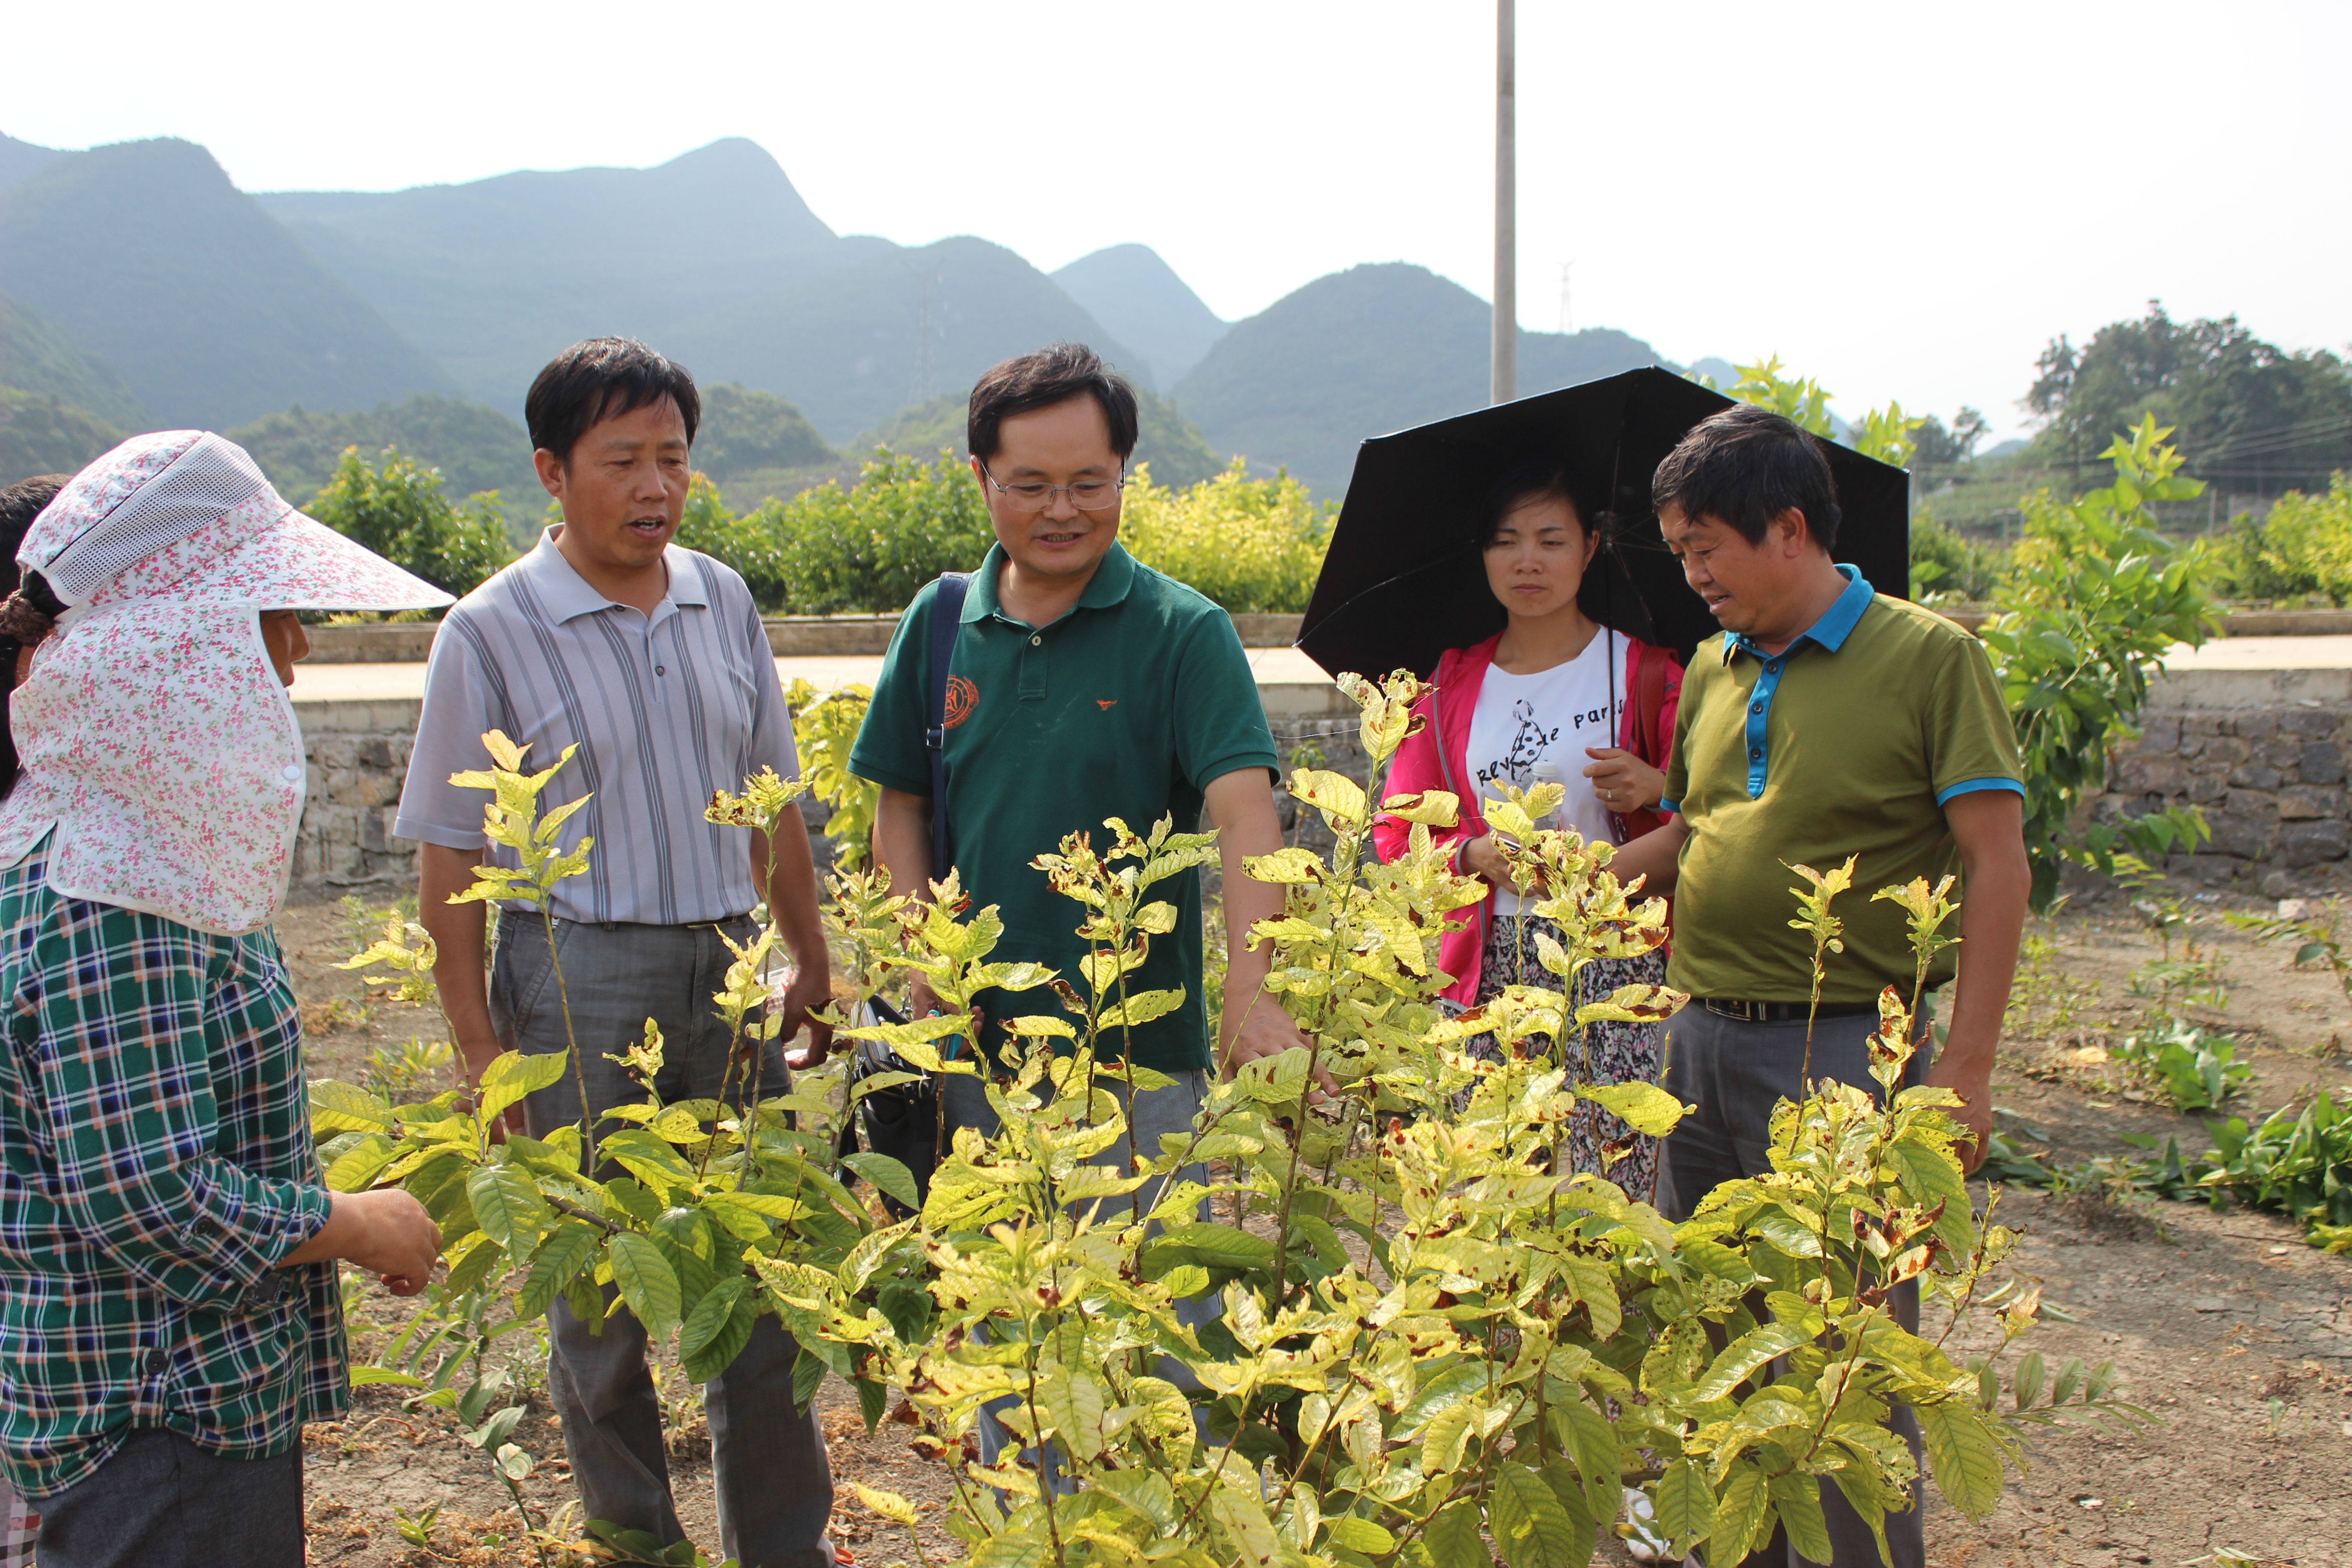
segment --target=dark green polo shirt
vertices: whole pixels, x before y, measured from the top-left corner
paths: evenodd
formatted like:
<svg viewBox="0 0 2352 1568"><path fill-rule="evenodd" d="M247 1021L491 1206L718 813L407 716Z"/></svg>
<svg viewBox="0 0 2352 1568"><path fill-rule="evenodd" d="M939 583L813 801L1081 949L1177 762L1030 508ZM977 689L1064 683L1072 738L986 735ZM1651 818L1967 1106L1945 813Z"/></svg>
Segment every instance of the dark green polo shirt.
<svg viewBox="0 0 2352 1568"><path fill-rule="evenodd" d="M1892 984L1908 999L1916 971L1903 910L1871 895L1885 887L1959 869L1943 805L1958 795L1988 788L2023 792L2015 733L1983 645L1946 617L1874 592L1853 566L1841 566L1849 586L1820 621L1777 656L1730 634L1701 643L1685 676L1663 809L1679 812L1691 831L1680 852L1669 984L1701 997L1803 1003L1811 986L1811 936L1787 924L1801 911L1790 889L1803 881L1782 862L1829 871L1857 854L1853 885L1831 906L1844 923L1844 953L1827 955L1823 1001L1866 1004ZM1956 972L1957 948L1943 949L1928 978L1939 984Z"/></svg>
<svg viewBox="0 0 2352 1568"><path fill-rule="evenodd" d="M1072 611L1039 629L1004 614L996 591L1004 551L993 545L970 584L953 659L946 752L953 856L975 907L996 905L1006 928L992 958L1048 963L1079 987L1081 905L1055 892L1031 862L1073 831L1091 831L1098 847L1108 842L1105 817L1119 816L1139 834L1171 814L1179 831L1195 831L1209 783L1239 768L1276 768L1276 755L1247 659L1227 613L1199 593L1138 563L1115 543ZM928 796L931 788L926 744L929 630L937 584L920 589L897 629L849 764L856 775L907 794ZM1154 889L1180 910L1176 930L1150 940L1150 958L1129 980L1134 990L1183 988L1184 1006L1136 1030L1134 1059L1160 1070L1205 1069L1211 1061L1202 994L1202 932L1198 878L1184 874ZM982 994L988 1019L1059 1010L1050 990Z"/></svg>

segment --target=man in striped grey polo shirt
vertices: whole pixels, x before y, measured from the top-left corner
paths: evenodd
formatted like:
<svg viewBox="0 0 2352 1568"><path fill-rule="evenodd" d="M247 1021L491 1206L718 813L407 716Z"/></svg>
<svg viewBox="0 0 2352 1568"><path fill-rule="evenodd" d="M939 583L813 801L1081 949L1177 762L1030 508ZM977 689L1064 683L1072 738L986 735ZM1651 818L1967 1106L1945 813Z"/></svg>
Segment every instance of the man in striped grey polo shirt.
<svg viewBox="0 0 2352 1568"><path fill-rule="evenodd" d="M806 836L785 830L773 842L704 821L710 795L769 766L787 779L799 772L788 714L754 600L733 569L670 542L681 519L699 401L691 375L641 342L604 337L573 345L541 373L525 404L540 479L562 506L563 523L449 611L431 654L424 710L394 832L420 841L420 918L439 945L439 994L470 1078L503 1049L565 1050L567 998L592 1117L644 1098L613 1060L657 1019L667 1047L658 1089L666 1101L720 1098L732 1041L710 1003L732 958L720 935L750 941L753 906L766 899L797 968L782 1003L783 1028L757 1068L763 1098L790 1086L781 1042L811 1029L803 1067L824 1055L828 1032L807 1015L829 996L829 970ZM750 1568L827 1568L832 1479L813 1409L794 1415L793 1339L763 1315L746 1351L707 1390L722 1550ZM551 1392L587 1517L679 1541L644 1329L624 1309L594 1333L559 1300L551 1310ZM449 785L451 773L487 765L480 736L493 728L525 744L534 771L579 748L541 795L542 810L591 797L562 827L562 847L593 837L589 872L554 889L554 954L539 917L503 908L489 936L487 978L483 905L450 903L483 858L482 793ZM583 1121L580 1091L568 1073L521 1108L531 1135Z"/></svg>

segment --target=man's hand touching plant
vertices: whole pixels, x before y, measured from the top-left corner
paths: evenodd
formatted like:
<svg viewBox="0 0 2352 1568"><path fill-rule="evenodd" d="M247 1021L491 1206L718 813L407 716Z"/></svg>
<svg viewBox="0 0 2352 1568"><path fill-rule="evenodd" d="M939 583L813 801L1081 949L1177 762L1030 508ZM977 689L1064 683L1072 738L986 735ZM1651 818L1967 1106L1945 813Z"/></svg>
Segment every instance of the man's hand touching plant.
<svg viewBox="0 0 2352 1568"><path fill-rule="evenodd" d="M1240 769L1212 781L1205 793L1208 810L1220 833L1218 845L1223 880L1228 953L1219 1055L1223 1069L1229 1075L1249 1061L1308 1048L1310 1044L1276 996L1262 989L1274 955L1271 943L1251 946L1248 933L1258 921L1279 918L1284 911L1284 888L1251 878L1241 868L1244 858L1272 854L1284 847L1268 774L1258 769ZM1311 1104L1339 1090L1328 1071L1318 1068L1318 1088L1308 1091Z"/></svg>

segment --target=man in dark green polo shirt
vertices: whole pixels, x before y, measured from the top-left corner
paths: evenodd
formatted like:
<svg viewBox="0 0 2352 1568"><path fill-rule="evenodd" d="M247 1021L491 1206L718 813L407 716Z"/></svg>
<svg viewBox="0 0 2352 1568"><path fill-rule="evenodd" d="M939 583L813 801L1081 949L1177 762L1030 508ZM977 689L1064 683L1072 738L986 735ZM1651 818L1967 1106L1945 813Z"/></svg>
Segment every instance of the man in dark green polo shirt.
<svg viewBox="0 0 2352 1568"><path fill-rule="evenodd" d="M1660 1204L1679 1219L1720 1183L1769 1171L1769 1116L1779 1100L1801 1098L1807 1076L1869 1087L1867 1046L1883 986L1909 996L1916 973L1902 910L1869 896L1885 885L1961 875L1960 945L1943 953L1929 984L1957 980L1947 1040L1925 1075L1968 1102L1958 1115L1980 1140L1962 1152L1973 1168L1990 1129L1990 1079L2031 879L2021 831L2022 784L2013 730L1982 646L1945 618L1881 595L1832 556L1839 515L1830 468L1812 438L1780 415L1740 405L1699 424L1658 468L1652 487L1665 541L1726 632L1700 646L1685 674L1663 806L1667 826L1621 850L1614 868L1676 899L1669 983L1695 997L1669 1026L1667 1089L1695 1108L1665 1142ZM1834 909L1844 923L1844 953L1830 956L1820 1016L1807 1045L1811 939L1787 923L1799 913L1786 862L1827 869L1857 856L1853 889ZM1832 1484L1820 1489L1838 1568L1878 1563L1873 1535ZM1895 1568L1925 1562L1918 1509L1885 1521ZM1916 1326L1916 1281L1899 1287L1890 1305ZM1776 1542L1749 1562L1796 1564L1796 1552ZM1918 1449L1916 1421L1903 1408L1891 1424Z"/></svg>
<svg viewBox="0 0 2352 1568"><path fill-rule="evenodd" d="M974 388L968 416L971 472L985 499L998 540L971 580L953 650L944 738L951 853L975 906L997 905L1005 928L996 959L1038 961L1073 976L1087 945L1075 932L1083 912L1030 864L1074 830L1104 837L1103 820L1116 815L1141 832L1166 814L1192 831L1205 804L1221 834L1230 938L1224 1014L1228 1058L1243 1060L1304 1045L1286 1013L1260 990L1271 953L1244 945L1250 923L1279 913L1282 890L1242 875L1238 858L1278 849L1282 838L1270 786L1276 758L1251 670L1227 614L1202 595L1136 562L1117 542L1125 465L1137 436L1134 394L1083 346L1062 344L997 365ZM920 590L898 629L851 759L852 772L882 786L874 844L895 893L920 894L944 870L931 865L928 670L936 583ZM1157 1149L1150 1131L1189 1126L1212 1062L1202 996L1201 914L1197 883L1186 878L1166 888L1180 911L1176 931L1155 941L1135 983L1141 988L1183 988L1183 1006L1133 1031L1134 1060L1181 1079L1166 1108L1138 1106L1142 1146ZM1034 1010L1033 997L985 993L990 1050L1003 1043L995 1021ZM983 1120L968 1079L950 1079L951 1120Z"/></svg>

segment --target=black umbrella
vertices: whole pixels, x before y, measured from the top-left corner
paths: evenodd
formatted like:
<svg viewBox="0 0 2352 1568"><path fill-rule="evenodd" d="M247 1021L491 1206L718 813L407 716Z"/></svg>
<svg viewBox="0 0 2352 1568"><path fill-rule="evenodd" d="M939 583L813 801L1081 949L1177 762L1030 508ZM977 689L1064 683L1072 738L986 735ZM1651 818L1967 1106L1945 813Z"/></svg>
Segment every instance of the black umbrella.
<svg viewBox="0 0 2352 1568"><path fill-rule="evenodd" d="M1508 467L1531 456L1557 456L1584 476L1615 517L1615 544L1596 559L1579 601L1597 621L1687 659L1698 641L1720 629L1666 549L1649 498L1654 469L1693 425L1732 404L1730 398L1652 366L1364 441L1297 645L1328 671L1380 675L1402 668L1429 678L1444 649L1475 644L1503 627L1507 614L1489 590L1478 541L1486 490ZM1908 597L1908 479L1904 470L1825 441L1843 514L1835 556L1857 566L1877 592Z"/></svg>

